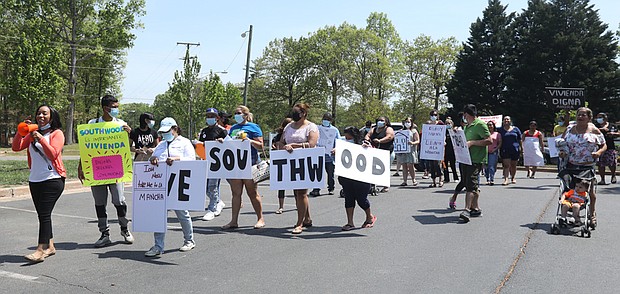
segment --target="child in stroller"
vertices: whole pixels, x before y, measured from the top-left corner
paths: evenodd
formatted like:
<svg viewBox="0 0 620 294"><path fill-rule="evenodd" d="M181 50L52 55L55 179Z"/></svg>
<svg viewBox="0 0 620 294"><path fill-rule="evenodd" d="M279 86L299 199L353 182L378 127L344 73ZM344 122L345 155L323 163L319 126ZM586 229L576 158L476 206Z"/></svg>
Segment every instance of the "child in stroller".
<svg viewBox="0 0 620 294"><path fill-rule="evenodd" d="M587 192L589 188L590 183L584 180L583 180L575 184L575 189L571 189L568 191L563 193L561 197L559 202L561 206L561 218L559 219L559 223L560 227L564 227L568 224L567 220L567 216L568 210L572 208L573 215L575 219L573 224L576 226L581 226L582 224L579 215L579 211L582 205L583 205L588 201L588 197Z"/></svg>
<svg viewBox="0 0 620 294"><path fill-rule="evenodd" d="M592 189L596 189L595 173L593 168L574 168L562 170L558 175L560 182L560 196L555 221L551 226L551 233L559 235L561 227L567 227L568 222L567 220L568 212L571 208L575 227L581 227L581 237L591 237L591 232L595 227L590 218L589 196L588 192ZM584 222L581 221L582 217L580 213L581 210L585 211Z"/></svg>

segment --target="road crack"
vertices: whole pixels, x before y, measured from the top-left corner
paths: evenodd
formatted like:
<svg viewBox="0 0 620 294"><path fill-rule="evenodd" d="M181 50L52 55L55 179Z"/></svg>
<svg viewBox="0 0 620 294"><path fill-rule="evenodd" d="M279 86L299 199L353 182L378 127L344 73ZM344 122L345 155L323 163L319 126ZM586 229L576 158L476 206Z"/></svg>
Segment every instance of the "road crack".
<svg viewBox="0 0 620 294"><path fill-rule="evenodd" d="M61 281L58 279L54 277L47 275L43 275L41 276L49 278L53 280L57 283L59 284L83 289L93 293L104 294L105 294L104 292L96 291L91 289L86 286L74 284L66 282Z"/></svg>
<svg viewBox="0 0 620 294"><path fill-rule="evenodd" d="M519 249L519 253L515 258L509 268L508 271L501 282L496 288L494 292L495 294L499 294L505 286L510 279L516 268L521 258L525 255L525 251L535 231L539 226L545 214L553 203L557 203L559 187L547 203L538 216L536 220L533 225L526 234L524 240Z"/></svg>

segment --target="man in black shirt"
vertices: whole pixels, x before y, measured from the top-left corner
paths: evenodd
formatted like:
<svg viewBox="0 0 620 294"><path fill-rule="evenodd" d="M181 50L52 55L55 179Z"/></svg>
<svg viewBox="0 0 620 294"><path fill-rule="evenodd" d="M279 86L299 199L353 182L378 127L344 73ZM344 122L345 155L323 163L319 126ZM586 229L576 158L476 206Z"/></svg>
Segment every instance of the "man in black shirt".
<svg viewBox="0 0 620 294"><path fill-rule="evenodd" d="M140 115L140 122L139 128L132 130L129 136L132 142L130 146L131 151L135 153L134 161L148 161L154 149L158 144L160 140L159 140L156 129L154 130L155 119L153 114L149 113L144 113Z"/></svg>
<svg viewBox="0 0 620 294"><path fill-rule="evenodd" d="M209 141L213 141L217 139L223 139L228 136L228 132L217 123L220 119L218 110L214 108L207 108L206 121L207 126L201 130L198 140L201 142ZM220 188L220 179L207 179L207 185L206 189L207 197L210 199L206 214L204 215L203 220L207 221L212 220L217 216L219 216L222 210L225 206L224 202L220 200L219 186Z"/></svg>

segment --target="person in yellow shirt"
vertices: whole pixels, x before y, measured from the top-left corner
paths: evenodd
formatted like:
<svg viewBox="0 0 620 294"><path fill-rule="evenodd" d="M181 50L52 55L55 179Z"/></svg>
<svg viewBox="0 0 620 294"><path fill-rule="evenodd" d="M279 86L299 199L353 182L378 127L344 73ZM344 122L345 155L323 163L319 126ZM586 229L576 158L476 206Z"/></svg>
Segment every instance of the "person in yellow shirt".
<svg viewBox="0 0 620 294"><path fill-rule="evenodd" d="M554 126L553 131L553 135L554 137L561 136L566 130L569 125L570 117L571 116L567 113L563 113L562 115L558 117L557 125Z"/></svg>

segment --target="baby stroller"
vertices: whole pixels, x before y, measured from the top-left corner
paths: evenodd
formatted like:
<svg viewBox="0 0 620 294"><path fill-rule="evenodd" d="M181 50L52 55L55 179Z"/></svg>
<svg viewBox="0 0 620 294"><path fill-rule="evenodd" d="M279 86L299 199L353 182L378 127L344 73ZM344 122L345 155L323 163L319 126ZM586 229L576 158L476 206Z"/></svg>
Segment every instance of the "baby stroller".
<svg viewBox="0 0 620 294"><path fill-rule="evenodd" d="M571 216L577 223L583 218L582 226L580 227L581 237L591 238L591 230L595 230L595 225L590 218L590 198L589 191L592 189L596 190L596 181L594 169L589 167L578 168L572 167L561 170L557 177L560 179L559 200L563 193L575 188L576 183L583 180L589 182L590 188L588 191L586 199L583 205L581 205L578 215L574 215L570 209L567 216ZM558 203L555 220L551 227L551 234L559 234L562 228L567 226L567 222L559 221L562 219L561 212L562 204ZM584 211L584 215L582 216L582 211Z"/></svg>

